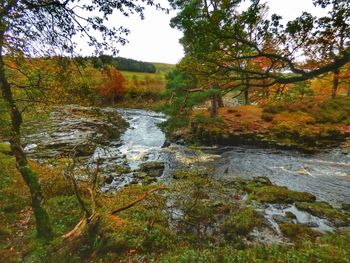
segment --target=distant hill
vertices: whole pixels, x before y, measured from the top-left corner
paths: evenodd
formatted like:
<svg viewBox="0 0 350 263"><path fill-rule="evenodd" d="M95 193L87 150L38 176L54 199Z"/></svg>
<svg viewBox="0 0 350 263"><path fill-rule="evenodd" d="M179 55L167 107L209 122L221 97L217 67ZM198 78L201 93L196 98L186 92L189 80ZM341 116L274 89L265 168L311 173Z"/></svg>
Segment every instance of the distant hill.
<svg viewBox="0 0 350 263"><path fill-rule="evenodd" d="M152 63L134 60L135 59L131 59L120 57L115 57L108 55L102 55L98 57L93 56L89 57L78 57L76 58L79 62L83 63L87 61L91 62L93 66L93 67L98 68L100 69L105 67L106 66L113 66L117 68L122 71L140 72L149 73L156 73L156 67Z"/></svg>
<svg viewBox="0 0 350 263"><path fill-rule="evenodd" d="M175 64L159 63L155 62L151 62L156 68L156 72L163 75L164 74L166 74L175 68L176 66Z"/></svg>
<svg viewBox="0 0 350 263"><path fill-rule="evenodd" d="M124 72L152 73L156 73L157 75L161 75L163 78L170 71L175 68L175 64L159 63L147 62L121 57L115 57L108 55L102 55L98 57L93 56L89 57L77 57L76 59L82 63L87 61L91 62L94 67L100 69L106 66L113 66Z"/></svg>

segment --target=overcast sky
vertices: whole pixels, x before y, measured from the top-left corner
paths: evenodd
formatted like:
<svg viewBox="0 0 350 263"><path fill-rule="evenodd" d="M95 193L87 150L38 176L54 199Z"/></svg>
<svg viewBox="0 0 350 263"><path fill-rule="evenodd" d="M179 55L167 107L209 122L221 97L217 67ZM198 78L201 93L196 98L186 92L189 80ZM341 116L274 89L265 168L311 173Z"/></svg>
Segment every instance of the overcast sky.
<svg viewBox="0 0 350 263"><path fill-rule="evenodd" d="M166 14L163 12L154 10L151 8L146 8L145 15L145 21L136 16L126 17L128 18L120 17L112 23L118 23L130 29L131 33L128 37L129 43L124 46L121 46L119 56L150 62L161 62L174 64L180 61L184 54L182 46L179 43L182 33L175 29L172 29L169 25L170 20L174 13ZM276 13L283 16L286 21L290 20L298 16L304 11L308 11L315 15L319 15L325 13L325 10L316 9L312 4L312 0L267 0L271 13ZM167 0L162 0L165 4Z"/></svg>

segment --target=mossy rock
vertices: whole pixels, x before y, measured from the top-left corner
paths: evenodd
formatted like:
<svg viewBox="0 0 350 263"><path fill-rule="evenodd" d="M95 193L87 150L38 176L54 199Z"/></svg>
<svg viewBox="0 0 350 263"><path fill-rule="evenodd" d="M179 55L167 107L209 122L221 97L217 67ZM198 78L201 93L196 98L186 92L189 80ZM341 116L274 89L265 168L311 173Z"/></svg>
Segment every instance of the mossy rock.
<svg viewBox="0 0 350 263"><path fill-rule="evenodd" d="M297 219L296 215L293 213L289 211L286 212L286 217L290 219Z"/></svg>
<svg viewBox="0 0 350 263"><path fill-rule="evenodd" d="M299 202L295 204L298 209L305 211L315 216L328 219L334 222L342 224L343 223L350 223L346 215L337 209L332 207L331 205L325 202L317 202L311 203Z"/></svg>
<svg viewBox="0 0 350 263"><path fill-rule="evenodd" d="M131 168L129 166L119 165L117 166L116 167L116 171L119 175L126 174L131 172Z"/></svg>
<svg viewBox="0 0 350 263"><path fill-rule="evenodd" d="M304 239L315 241L316 239L319 235L319 233L304 225L295 224L287 223L283 223L285 224L280 224L279 227L283 235L291 240L291 241L296 242L300 242L306 240Z"/></svg>
<svg viewBox="0 0 350 263"><path fill-rule="evenodd" d="M315 196L309 193L292 191L285 187L273 185L268 185L251 189L250 198L258 201L264 203L288 203L288 204L296 202L313 202L317 199Z"/></svg>
<svg viewBox="0 0 350 263"><path fill-rule="evenodd" d="M236 240L237 236L241 236L249 234L255 227L260 227L263 223L260 214L252 208L244 208L246 209L241 209L237 211L234 211L230 214L227 217L219 227L220 233L224 236L226 240Z"/></svg>
<svg viewBox="0 0 350 263"><path fill-rule="evenodd" d="M247 186L247 184L249 184L250 180L249 182L243 179L239 178L235 178L235 179L227 181L225 181L224 186L227 188L232 188L236 190L240 190L242 191L246 190Z"/></svg>
<svg viewBox="0 0 350 263"><path fill-rule="evenodd" d="M350 213L350 203L344 203L343 205L342 203L341 209L345 211Z"/></svg>
<svg viewBox="0 0 350 263"><path fill-rule="evenodd" d="M256 188L266 186L272 186L272 184L270 180L266 177L256 177L251 180L247 182L246 187L247 192L253 192Z"/></svg>
<svg viewBox="0 0 350 263"><path fill-rule="evenodd" d="M163 162L159 162L153 161L152 162L148 162L144 163L141 164L140 167L139 171L147 173L149 176L154 177L158 177L162 175L165 167L165 165Z"/></svg>
<svg viewBox="0 0 350 263"><path fill-rule="evenodd" d="M143 172L134 172L134 177L138 179L143 179L147 177L147 173Z"/></svg>
<svg viewBox="0 0 350 263"><path fill-rule="evenodd" d="M173 179L185 179L198 178L201 174L197 172L199 171L189 170L190 169L186 170L176 170L174 174L173 175Z"/></svg>
<svg viewBox="0 0 350 263"><path fill-rule="evenodd" d="M151 184L157 182L157 179L155 177L147 176L143 179L143 183L146 184Z"/></svg>

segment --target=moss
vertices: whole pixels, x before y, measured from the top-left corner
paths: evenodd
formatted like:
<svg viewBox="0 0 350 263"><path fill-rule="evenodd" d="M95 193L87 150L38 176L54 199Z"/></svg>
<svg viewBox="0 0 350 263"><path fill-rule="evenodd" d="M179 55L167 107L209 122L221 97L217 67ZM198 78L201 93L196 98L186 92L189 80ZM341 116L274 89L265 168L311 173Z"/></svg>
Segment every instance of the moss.
<svg viewBox="0 0 350 263"><path fill-rule="evenodd" d="M347 222L349 223L345 214L338 210L334 208L329 204L325 202L316 202L312 203L298 202L297 204L296 202L296 207L301 210L306 211L315 216L343 222Z"/></svg>
<svg viewBox="0 0 350 263"><path fill-rule="evenodd" d="M169 251L164 255L159 255L157 262L166 263L176 262L180 263L195 262L232 262L236 263L257 262L280 262L278 263L291 262L306 263L313 262L338 263L349 262L350 254L349 244L350 240L350 232L344 235L334 234L328 234L312 243L308 240L303 241L301 240L298 246L279 245L275 244L270 246L258 245L250 248L242 249L236 249L229 245L218 247L195 248L178 246L175 251Z"/></svg>
<svg viewBox="0 0 350 263"><path fill-rule="evenodd" d="M272 186L272 184L270 180L266 177L256 177L251 180L249 180L246 184L246 189L248 192L252 192L257 188L264 186Z"/></svg>
<svg viewBox="0 0 350 263"><path fill-rule="evenodd" d="M120 175L126 174L131 172L131 168L127 166L123 165L117 165L116 170L116 172Z"/></svg>
<svg viewBox="0 0 350 263"><path fill-rule="evenodd" d="M223 234L226 240L236 240L240 236L246 235L250 233L255 227L262 225L261 217L259 213L251 208L247 208L245 209L241 209L232 213L231 212L219 227L221 234Z"/></svg>
<svg viewBox="0 0 350 263"><path fill-rule="evenodd" d="M82 213L77 200L74 195L68 196L63 195L61 196L57 196L52 198L47 201L47 207L52 223L54 230L57 235L61 235L65 233L74 228L74 227L80 220L82 216Z"/></svg>
<svg viewBox="0 0 350 263"><path fill-rule="evenodd" d="M284 203L305 202L313 202L316 200L315 196L309 193L292 191L285 187L273 185L264 186L255 188L250 188L251 193L250 194L250 198L257 201L265 203Z"/></svg>
<svg viewBox="0 0 350 263"><path fill-rule="evenodd" d="M8 228L10 227L6 225L1 225L0 228L0 239L4 239L10 237L12 234L12 229Z"/></svg>
<svg viewBox="0 0 350 263"><path fill-rule="evenodd" d="M290 219L297 219L296 215L293 213L289 211L286 212L286 217Z"/></svg>
<svg viewBox="0 0 350 263"><path fill-rule="evenodd" d="M0 153L7 154L5 155L10 155L11 153L11 149L9 144L1 143L0 144Z"/></svg>
<svg viewBox="0 0 350 263"><path fill-rule="evenodd" d="M15 160L13 157L0 153L0 201L0 214L4 214L0 219L0 224L3 224L6 228L6 224L14 222L18 217L18 213L25 207L29 204L30 197L25 184L18 172L15 165Z"/></svg>
<svg viewBox="0 0 350 263"><path fill-rule="evenodd" d="M318 233L306 226L302 225L286 223L284 224L280 224L279 226L282 233L287 237L294 242L298 242L302 241L306 239L314 241L319 235Z"/></svg>
<svg viewBox="0 0 350 263"><path fill-rule="evenodd" d="M343 203L341 207L342 209L343 210L347 212L350 212L350 203L344 203L344 205Z"/></svg>
<svg viewBox="0 0 350 263"><path fill-rule="evenodd" d="M176 170L174 174L173 173L173 178L176 179L187 179L192 176L194 175L188 170Z"/></svg>

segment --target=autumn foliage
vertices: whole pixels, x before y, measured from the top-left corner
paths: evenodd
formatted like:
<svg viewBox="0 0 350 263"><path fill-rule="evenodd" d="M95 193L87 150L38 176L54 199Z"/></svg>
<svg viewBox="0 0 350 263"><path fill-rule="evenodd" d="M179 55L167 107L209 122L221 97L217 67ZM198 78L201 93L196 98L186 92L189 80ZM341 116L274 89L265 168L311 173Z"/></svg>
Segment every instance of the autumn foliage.
<svg viewBox="0 0 350 263"><path fill-rule="evenodd" d="M121 99L124 94L126 90L127 82L121 72L116 69L117 68L111 67L113 68L108 68L104 69L103 74L104 83L100 86L99 90L100 94L103 98L111 103L113 103Z"/></svg>

